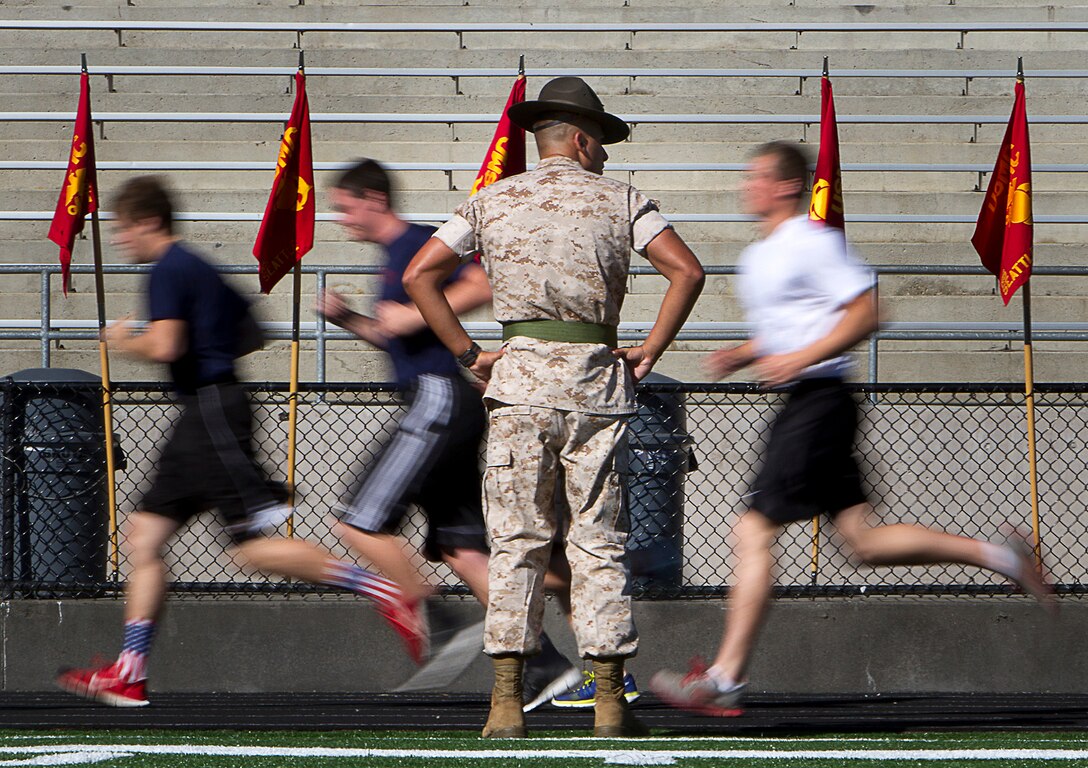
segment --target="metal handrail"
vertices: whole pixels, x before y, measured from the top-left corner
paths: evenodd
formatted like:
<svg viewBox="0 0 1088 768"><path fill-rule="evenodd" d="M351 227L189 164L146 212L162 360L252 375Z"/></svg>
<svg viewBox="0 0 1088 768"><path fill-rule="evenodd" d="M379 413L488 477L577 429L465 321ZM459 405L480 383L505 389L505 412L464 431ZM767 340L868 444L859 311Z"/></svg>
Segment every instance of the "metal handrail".
<svg viewBox="0 0 1088 768"><path fill-rule="evenodd" d="M216 161L212 160L180 161L151 159L134 161L96 161L98 171L214 171L218 172L249 171L269 172L276 168L276 161ZM911 172L934 173L957 172L988 173L994 168L992 163L853 163L841 163L841 170L845 172ZM606 170L628 172L668 171L685 172L698 171L743 172L748 169L748 163L628 162L609 162ZM383 166L390 171L478 171L480 162L384 162ZM68 164L66 160L0 160L0 170L65 170ZM1032 173L1088 173L1088 164L1032 163ZM350 162L316 162L312 163L315 171L333 171L344 170L351 166ZM527 169L536 168L536 163L527 163Z"/></svg>
<svg viewBox="0 0 1088 768"><path fill-rule="evenodd" d="M929 214L849 213L845 215L845 221L856 223L921 223L944 224L973 223L978 219L976 214ZM669 213L666 217L673 223L741 223L758 221L757 217L749 214L731 213ZM262 220L263 214L259 212L179 212L174 215L176 221L207 222L242 222ZM55 211L0 211L0 221L51 221ZM1072 215L1034 215L1033 220L1038 223L1065 224L1088 224L1088 214ZM400 213L401 218L414 223L431 223L444 222L453 216L448 212ZM316 213L316 220L320 222L332 222L338 220L335 213ZM113 219L112 212L104 211L99 213L102 220Z"/></svg>
<svg viewBox="0 0 1088 768"><path fill-rule="evenodd" d="M0 264L0 274L38 274L40 278L41 321L0 320L0 340L39 340L42 367L50 367L52 341L94 339L98 336L97 322L72 320L52 321L51 277L61 273L60 264ZM887 322L868 340L870 384L876 382L878 348L881 341L973 341L982 340L1015 341L1023 338L1023 325L1017 320L994 322ZM721 321L717 322L687 322L677 337L677 341L719 341L745 339L749 333L747 323ZM323 319L300 324L300 339L316 342L315 376L318 382L325 382L328 342L355 338L345 332L327 327ZM875 289L881 275L965 275L993 277L980 266L927 265L871 265ZM1088 323L1065 323L1033 323L1033 337L1041 341L1088 342ZM314 276L316 293L325 290L328 275L379 275L382 268L374 265L354 266L316 265L303 263L301 273ZM466 322L466 330L478 340L496 340L501 338L500 326L494 322ZM619 337L626 342L644 340L652 322L626 322L620 324ZM1033 269L1034 276L1068 276L1088 277L1088 266L1042 267ZM147 274L150 265L104 264L104 274ZM292 337L288 322L265 323L270 338L284 340ZM221 265L219 270L228 274L257 274L257 265ZM708 275L733 275L737 267L729 265L709 265L704 268ZM650 266L632 265L630 275L657 274ZM76 274L94 274L93 266L75 263L70 270Z"/></svg>
<svg viewBox="0 0 1088 768"><path fill-rule="evenodd" d="M821 68L659 68L583 67L577 68L525 67L525 75L529 77L558 77L562 76L639 78L670 77L728 78L732 77L802 79L822 77ZM103 76L294 76L297 66L173 66L88 64L88 74ZM370 77L421 77L466 78L513 77L517 72L511 68L491 67L326 67L309 65L306 69L307 76ZM837 69L832 70L833 78L910 79L1007 79L1014 74L1008 69ZM0 75L75 75L81 72L80 65L0 65ZM1029 76L1033 79L1082 79L1088 77L1088 70L1032 69Z"/></svg>
<svg viewBox="0 0 1088 768"><path fill-rule="evenodd" d="M792 124L811 125L820 123L820 114L618 114L620 118L631 124ZM97 123L120 122L174 122L285 123L285 114L281 112L95 112L92 119ZM347 112L343 113L310 113L310 123L393 123L494 124L495 113L377 113ZM1006 125L1009 115L977 115L881 114L853 115L837 115L838 124L941 124L964 125ZM76 112L10 111L0 113L0 122L72 122ZM1088 115L1033 115L1030 120L1033 125L1088 125Z"/></svg>
<svg viewBox="0 0 1088 768"><path fill-rule="evenodd" d="M402 32L406 33L435 32L467 33L478 32L787 32L795 33L820 32L1088 32L1087 21L895 22L815 22L811 21L727 23L723 22L604 22L582 23L533 22L337 22L202 21L182 20L156 21L136 20L0 19L0 29L21 30L58 30L73 31L96 30L226 32Z"/></svg>

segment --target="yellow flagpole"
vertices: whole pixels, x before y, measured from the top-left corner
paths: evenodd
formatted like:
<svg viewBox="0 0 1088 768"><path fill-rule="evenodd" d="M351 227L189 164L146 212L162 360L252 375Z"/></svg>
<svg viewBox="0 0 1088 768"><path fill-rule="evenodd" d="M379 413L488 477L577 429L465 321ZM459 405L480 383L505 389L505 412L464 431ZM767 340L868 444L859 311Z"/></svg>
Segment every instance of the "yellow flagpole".
<svg viewBox="0 0 1088 768"><path fill-rule="evenodd" d="M289 393L288 445L287 468L288 503L293 509L295 502L295 480L297 437L297 409L299 378L299 336L301 280L301 263L296 261L293 272L291 363ZM294 537L294 512L287 520L287 537Z"/></svg>
<svg viewBox="0 0 1088 768"><path fill-rule="evenodd" d="M109 366L108 347L105 338L105 312L103 268L99 219L97 211L91 213L95 274L95 282L99 331L99 352L103 395L102 400L106 463L109 525L108 531L112 577L116 581L119 575L119 548L116 503L115 464L112 410L112 389Z"/></svg>
<svg viewBox="0 0 1088 768"><path fill-rule="evenodd" d="M109 365L108 346L105 336L106 323L103 266L100 226L98 213L96 209L91 214L92 244L95 274L96 307L99 332L99 351L102 392L103 424L105 445L108 516L109 557L112 569L112 578L115 582L119 577L119 544L116 499L116 461L114 453L114 440L112 410L112 387ZM81 54L81 72L87 72L86 54Z"/></svg>
<svg viewBox="0 0 1088 768"><path fill-rule="evenodd" d="M290 365L287 474L288 505L293 509L287 520L286 536L293 539L295 532L294 509L296 498L297 409L298 401L299 371L300 304L301 298L301 262L297 257L293 270L291 358ZM298 68L300 72L304 72L304 51L300 49Z"/></svg>
<svg viewBox="0 0 1088 768"><path fill-rule="evenodd" d="M1036 438L1033 381L1033 362L1031 328L1030 291L1030 279L1023 284L1021 291L1024 315L1024 332L1025 397L1027 420L1030 492L1032 517L1033 549L1037 565L1041 570L1042 564L1041 536L1038 497L1036 453Z"/></svg>
<svg viewBox="0 0 1088 768"><path fill-rule="evenodd" d="M810 568L811 572L811 583L816 584L817 580L819 564L820 536L820 519L818 516L813 518L813 537Z"/></svg>
<svg viewBox="0 0 1088 768"><path fill-rule="evenodd" d="M1042 570L1041 532L1038 500L1034 395L1030 279L1022 285L1023 327L1025 379L1025 400L1027 421L1029 464L1029 479L1032 515L1033 549L1037 567ZM1022 58L1018 58L1017 71L1017 82L1022 84L1024 80Z"/></svg>

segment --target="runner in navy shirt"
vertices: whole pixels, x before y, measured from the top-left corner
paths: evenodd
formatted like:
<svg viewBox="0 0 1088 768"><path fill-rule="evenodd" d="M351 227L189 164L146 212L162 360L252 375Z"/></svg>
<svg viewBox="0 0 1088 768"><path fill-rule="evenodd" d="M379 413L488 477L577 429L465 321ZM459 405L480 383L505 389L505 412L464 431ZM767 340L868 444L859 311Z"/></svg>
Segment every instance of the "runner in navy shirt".
<svg viewBox="0 0 1088 768"><path fill-rule="evenodd" d="M403 389L410 389L421 374L460 375L459 366L453 356L427 326L415 332L404 335L391 335L386 337L385 348L390 357L397 384ZM384 270L378 310L380 317L394 315L399 311L386 301L406 306L412 302L403 288L402 278L405 269L417 251L431 236L435 228L409 223L403 233L386 247L387 260ZM461 279L466 267L462 266L451 278L449 284ZM469 266L469 277L479 277L471 273L477 266Z"/></svg>
<svg viewBox="0 0 1088 768"><path fill-rule="evenodd" d="M124 185L113 204L117 216L113 241L135 262L153 264L148 284L149 324L142 333L125 320L113 324L106 335L112 349L140 358L168 364L179 396L181 410L156 466L156 475L137 511L129 516L126 546L131 571L126 584L125 622L122 649L116 662L100 668L62 670L56 681L65 690L115 707L146 706L146 662L166 591L166 567L161 556L169 539L194 516L213 507L219 511L241 560L258 569L349 590L369 598L405 641L414 660L421 661L428 641L419 613L393 582L333 556L306 541L275 536L275 529L291 512L255 460L252 442L252 417L248 398L234 378L234 362L246 343L248 305L209 264L181 243L173 231L173 205L168 192L158 179L138 176Z"/></svg>
<svg viewBox="0 0 1088 768"><path fill-rule="evenodd" d="M403 290L400 278L418 248L429 239L434 229L402 220L391 206L389 177L378 163L366 159L344 173L329 195L343 227L355 241L377 243L386 253L379 298L372 317L349 310L341 295L329 290L318 300L318 311L329 320L389 353L397 382L410 408L375 464L369 468L354 499L341 509L342 524L337 529L361 554L418 600L431 593L404 552L404 543L392 535L413 503L419 503L429 520L425 554L430 560L445 561L476 594L486 589L487 542L481 509L481 491L478 455L486 419L481 396L461 374L455 359L428 327ZM486 275L479 265L469 264L445 288L460 313L487 304L491 295Z"/></svg>
<svg viewBox="0 0 1088 768"><path fill-rule="evenodd" d="M435 229L403 221L392 207L390 180L382 166L373 160L362 160L340 177L331 193L332 206L340 215L340 224L354 241L380 244L386 252L382 285L373 318L349 310L342 297L331 291L319 298L318 309L327 319L389 353L398 386L403 390L410 408L375 463L368 467L359 489L350 502L342 507L338 533L385 575L396 581L408 595L421 599L431 592L405 553L405 542L394 534L412 503L420 505L429 525L423 552L429 560L446 562L484 604L487 600L488 541L483 516L479 455L486 417L480 394L460 372L458 362L430 330L402 287L402 275L416 252L430 237ZM542 635L542 652L526 666L526 706L535 707L581 682L580 672ZM483 268L470 262L459 268L445 285L445 293L455 312L461 314L490 301L491 293ZM550 573L548 588L561 591L568 588L569 580Z"/></svg>
<svg viewBox="0 0 1088 768"><path fill-rule="evenodd" d="M180 356L169 363L172 378L178 391L185 394L194 394L202 385L233 381L234 377L234 361L238 354L238 328L248 310L246 301L226 283L215 269L180 242L174 242L152 268L148 283L149 321L178 320L185 322L187 342Z"/></svg>

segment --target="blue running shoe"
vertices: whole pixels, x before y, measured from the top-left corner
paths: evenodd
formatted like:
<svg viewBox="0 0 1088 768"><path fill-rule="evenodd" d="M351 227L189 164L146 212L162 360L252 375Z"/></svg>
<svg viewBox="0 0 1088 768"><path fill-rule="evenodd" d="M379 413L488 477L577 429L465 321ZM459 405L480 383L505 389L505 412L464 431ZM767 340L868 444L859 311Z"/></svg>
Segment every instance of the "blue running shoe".
<svg viewBox="0 0 1088 768"><path fill-rule="evenodd" d="M567 708L592 708L595 704L595 679L592 671L583 671L584 680L581 686L567 693L556 696L551 701L552 706ZM630 673L624 673L624 696L628 703L632 703L639 699L641 695L637 688L636 682Z"/></svg>

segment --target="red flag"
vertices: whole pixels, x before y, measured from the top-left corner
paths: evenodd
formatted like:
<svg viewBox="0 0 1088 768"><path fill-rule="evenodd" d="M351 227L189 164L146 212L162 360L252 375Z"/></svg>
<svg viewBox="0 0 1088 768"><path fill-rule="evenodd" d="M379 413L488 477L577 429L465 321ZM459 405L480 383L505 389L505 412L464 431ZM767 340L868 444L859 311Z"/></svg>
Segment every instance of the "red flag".
<svg viewBox="0 0 1088 768"><path fill-rule="evenodd" d="M1007 306L1015 291L1030 278L1033 256L1033 220L1032 215L1030 150L1024 85L1022 79L1016 82L1014 106L980 213L972 242L984 266L997 277L1002 298Z"/></svg>
<svg viewBox="0 0 1088 768"><path fill-rule="evenodd" d="M509 97L478 175L471 188L470 196L474 195L482 188L502 178L524 172L526 168L525 130L512 123L507 115L507 111L512 105L525 101L526 79L523 74L519 74L511 90Z"/></svg>
<svg viewBox="0 0 1088 768"><path fill-rule="evenodd" d="M75 237L83 230L86 215L97 210L97 183L90 101L89 76L85 69L81 74L80 93L68 165L53 219L48 234L48 239L60 246L59 258L62 268L62 279L64 294L68 293L70 278L70 265Z"/></svg>
<svg viewBox="0 0 1088 768"><path fill-rule="evenodd" d="M314 185L308 100L305 91L305 76L301 67L295 74L296 96L288 124L284 131L280 147L275 178L253 252L258 261L261 290L266 294L313 246L315 214Z"/></svg>
<svg viewBox="0 0 1088 768"><path fill-rule="evenodd" d="M845 229L837 126L832 87L829 77L825 74L822 79L821 132L819 152L814 178L809 214L810 219L841 230Z"/></svg>

